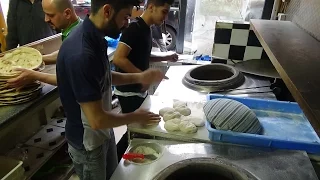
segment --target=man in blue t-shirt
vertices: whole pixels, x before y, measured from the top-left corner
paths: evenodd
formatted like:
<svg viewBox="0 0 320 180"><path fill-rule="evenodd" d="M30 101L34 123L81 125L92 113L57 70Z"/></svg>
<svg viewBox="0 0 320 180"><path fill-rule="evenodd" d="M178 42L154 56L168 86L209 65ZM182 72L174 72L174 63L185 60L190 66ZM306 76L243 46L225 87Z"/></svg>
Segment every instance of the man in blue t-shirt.
<svg viewBox="0 0 320 180"><path fill-rule="evenodd" d="M118 114L110 112L112 95L111 84L118 85L137 83L150 84L154 82L160 82L164 76L159 70L150 70L140 73L128 73L124 74L110 71L110 66L107 54L107 48L104 37L107 36L117 39L126 21L131 14L133 6L139 6L139 0L96 0L91 2L91 13L69 36L63 43L60 50L57 61L57 83L61 101L67 116L66 131L66 137L69 147L69 152L77 174L82 179L87 179L102 180L110 178L117 165L117 156L114 136L112 128L123 125L133 123L151 124L160 122L160 116L140 109L134 112L126 114Z"/></svg>

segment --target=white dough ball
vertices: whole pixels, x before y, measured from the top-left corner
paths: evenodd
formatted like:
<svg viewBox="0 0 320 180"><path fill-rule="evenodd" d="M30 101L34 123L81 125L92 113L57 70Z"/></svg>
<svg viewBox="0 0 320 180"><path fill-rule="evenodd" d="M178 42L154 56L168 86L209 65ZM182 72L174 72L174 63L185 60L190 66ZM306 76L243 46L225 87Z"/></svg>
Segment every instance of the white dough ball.
<svg viewBox="0 0 320 180"><path fill-rule="evenodd" d="M165 122L164 127L167 131L179 131L180 130L179 126L180 125L176 123L172 120L168 120L170 121Z"/></svg>
<svg viewBox="0 0 320 180"><path fill-rule="evenodd" d="M190 134L195 133L197 132L197 128L193 123L186 121L182 121L179 126L180 131L184 133Z"/></svg>
<svg viewBox="0 0 320 180"><path fill-rule="evenodd" d="M159 115L163 117L165 113L172 111L173 111L174 113L175 109L170 107L166 107L161 109L160 108Z"/></svg>
<svg viewBox="0 0 320 180"><path fill-rule="evenodd" d="M200 118L192 116L185 116L181 117L181 120L184 121L188 121L192 123L198 127L203 127L205 124L205 120L204 122L203 118Z"/></svg>
<svg viewBox="0 0 320 180"><path fill-rule="evenodd" d="M187 106L187 103L182 101L175 101L173 104L173 108L175 108L181 106Z"/></svg>
<svg viewBox="0 0 320 180"><path fill-rule="evenodd" d="M176 111L185 116L189 116L191 113L191 109L185 106L179 106L175 108Z"/></svg>
<svg viewBox="0 0 320 180"><path fill-rule="evenodd" d="M163 115L163 120L166 121L176 118L180 118L181 116L182 115L178 112L174 111L170 111L166 113Z"/></svg>
<svg viewBox="0 0 320 180"><path fill-rule="evenodd" d="M175 118L170 120L168 120L178 125L181 123L181 119L179 118Z"/></svg>

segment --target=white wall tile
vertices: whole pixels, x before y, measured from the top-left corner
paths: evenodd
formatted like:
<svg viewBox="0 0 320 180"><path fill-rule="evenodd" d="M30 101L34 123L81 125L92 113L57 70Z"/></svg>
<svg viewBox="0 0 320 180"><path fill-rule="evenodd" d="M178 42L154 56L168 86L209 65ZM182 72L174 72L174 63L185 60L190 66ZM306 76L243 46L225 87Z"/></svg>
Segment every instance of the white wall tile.
<svg viewBox="0 0 320 180"><path fill-rule="evenodd" d="M216 29L232 29L233 25L232 23L220 22L216 22Z"/></svg>
<svg viewBox="0 0 320 180"><path fill-rule="evenodd" d="M232 31L230 44L233 45L246 46L248 41L249 34L249 30L235 29L232 30Z"/></svg>
<svg viewBox="0 0 320 180"><path fill-rule="evenodd" d="M228 58L230 46L229 44L214 44L213 51L213 56L216 56L222 58Z"/></svg>
<svg viewBox="0 0 320 180"><path fill-rule="evenodd" d="M263 48L261 47L247 46L246 49L244 57L244 60L257 59L261 59L262 51L263 53Z"/></svg>

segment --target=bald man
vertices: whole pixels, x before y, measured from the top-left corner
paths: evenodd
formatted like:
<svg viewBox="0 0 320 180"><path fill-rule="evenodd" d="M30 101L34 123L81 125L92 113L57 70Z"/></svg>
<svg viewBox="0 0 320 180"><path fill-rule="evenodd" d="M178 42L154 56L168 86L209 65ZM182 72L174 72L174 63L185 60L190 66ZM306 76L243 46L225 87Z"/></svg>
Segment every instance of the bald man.
<svg viewBox="0 0 320 180"><path fill-rule="evenodd" d="M62 41L67 38L70 32L82 21L76 14L73 6L71 1L69 0L43 0L42 3L43 10L45 14L45 22L46 22L53 27L52 28L59 31L61 30L62 32ZM57 59L58 51L48 55L43 55L43 59L46 64L55 64Z"/></svg>
<svg viewBox="0 0 320 180"><path fill-rule="evenodd" d="M66 39L72 30L74 30L82 21L76 14L73 6L70 0L42 0L42 4L43 10L45 14L45 20L52 28L57 30L62 31L62 41ZM36 71L24 69L17 69L22 72L18 77L14 78L8 80L8 85L11 87L21 87L37 80L46 83L50 84L55 85L57 84L56 79L56 75L54 74L43 73ZM46 64L55 64L59 50L47 55L43 55L43 59Z"/></svg>

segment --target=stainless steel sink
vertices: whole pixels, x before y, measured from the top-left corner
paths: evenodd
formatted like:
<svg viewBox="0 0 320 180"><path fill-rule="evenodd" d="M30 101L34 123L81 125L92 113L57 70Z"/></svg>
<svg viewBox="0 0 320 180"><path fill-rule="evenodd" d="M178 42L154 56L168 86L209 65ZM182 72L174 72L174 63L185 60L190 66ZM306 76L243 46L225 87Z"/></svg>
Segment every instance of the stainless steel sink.
<svg viewBox="0 0 320 180"><path fill-rule="evenodd" d="M188 179L192 180L194 179L209 180L213 179L226 180L256 180L257 178L247 171L239 167L232 164L218 159L208 158L194 158L192 159L184 160L171 165L166 168L153 178L153 180L184 180Z"/></svg>

